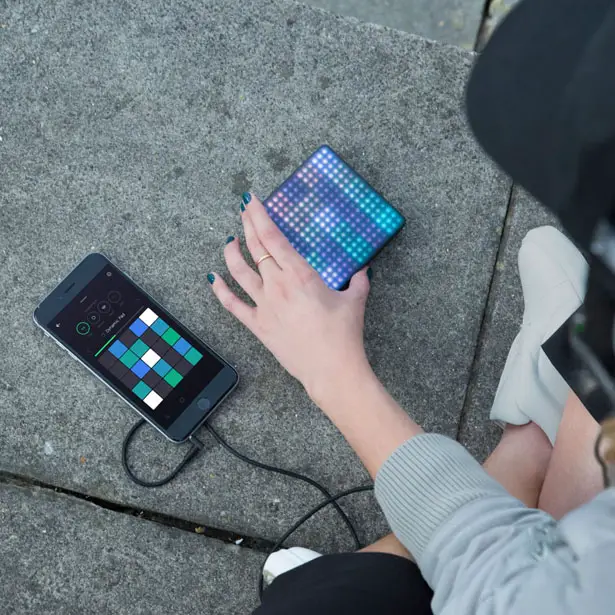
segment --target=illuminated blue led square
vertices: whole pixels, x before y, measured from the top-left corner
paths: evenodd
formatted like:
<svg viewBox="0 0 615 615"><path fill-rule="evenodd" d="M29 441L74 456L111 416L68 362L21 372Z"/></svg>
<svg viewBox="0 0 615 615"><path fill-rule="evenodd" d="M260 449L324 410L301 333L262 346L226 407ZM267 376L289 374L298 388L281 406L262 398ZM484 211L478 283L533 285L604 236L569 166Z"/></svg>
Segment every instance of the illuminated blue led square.
<svg viewBox="0 0 615 615"><path fill-rule="evenodd" d="M293 246L318 272L329 287L336 289L344 288L353 274L367 264L375 255L403 226L404 218L353 170L327 146L322 146L288 179L264 202L269 214Z"/></svg>
<svg viewBox="0 0 615 615"><path fill-rule="evenodd" d="M141 320L138 318L130 325L129 329L137 336L140 337L147 328L147 325Z"/></svg>
<svg viewBox="0 0 615 615"><path fill-rule="evenodd" d="M180 338L173 346L173 347L178 353L182 355L182 356L186 354L191 347L190 343L185 340L184 338Z"/></svg>
<svg viewBox="0 0 615 615"><path fill-rule="evenodd" d="M117 340L109 347L109 351L118 359L127 351L127 347L123 343Z"/></svg>
<svg viewBox="0 0 615 615"><path fill-rule="evenodd" d="M149 366L143 361L140 358L133 366L131 369L135 375L141 378L150 370Z"/></svg>

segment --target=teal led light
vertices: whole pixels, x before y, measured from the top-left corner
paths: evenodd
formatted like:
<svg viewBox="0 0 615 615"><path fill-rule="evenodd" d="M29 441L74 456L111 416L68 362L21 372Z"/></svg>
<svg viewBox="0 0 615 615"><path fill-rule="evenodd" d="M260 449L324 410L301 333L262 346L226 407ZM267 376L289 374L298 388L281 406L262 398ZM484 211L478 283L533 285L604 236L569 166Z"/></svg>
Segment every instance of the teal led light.
<svg viewBox="0 0 615 615"><path fill-rule="evenodd" d="M265 201L268 213L299 253L316 269L323 279L331 288L342 289L354 273L367 264L382 247L400 230L404 223L404 217L387 202L349 166L327 146L322 146L287 180Z"/></svg>

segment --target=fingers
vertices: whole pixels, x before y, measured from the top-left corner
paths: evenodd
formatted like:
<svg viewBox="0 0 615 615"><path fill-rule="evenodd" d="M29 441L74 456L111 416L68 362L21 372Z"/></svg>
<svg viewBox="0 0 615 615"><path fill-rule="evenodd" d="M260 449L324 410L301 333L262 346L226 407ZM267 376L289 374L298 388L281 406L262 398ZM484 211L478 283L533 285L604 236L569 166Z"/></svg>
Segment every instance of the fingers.
<svg viewBox="0 0 615 615"><path fill-rule="evenodd" d="M261 242L254 225L250 217L243 208L242 213L242 221L244 228L244 233L247 247L255 263L265 255L268 251ZM275 258L263 260L263 268L268 267L275 267L275 270L279 270L279 265L276 264Z"/></svg>
<svg viewBox="0 0 615 615"><path fill-rule="evenodd" d="M213 273L208 273L207 278L212 287L214 293L224 308L232 314L243 324L252 331L255 323L256 314L255 309L251 307L237 297L229 288L220 275Z"/></svg>
<svg viewBox="0 0 615 615"><path fill-rule="evenodd" d="M249 219L260 242L264 247L274 258L278 264L283 269L288 268L296 270L307 268L311 266L300 256L270 217L265 208L258 198L248 193L244 193L244 202L248 201L245 206L244 219Z"/></svg>
<svg viewBox="0 0 615 615"><path fill-rule="evenodd" d="M262 279L248 264L241 253L239 241L234 239L225 245L224 254L228 269L230 273L235 280L251 298L256 303L258 303L258 297L262 288Z"/></svg>
<svg viewBox="0 0 615 615"><path fill-rule="evenodd" d="M348 289L344 293L359 300L366 301L370 288L370 279L371 273L368 274L369 268L364 268L358 272L351 278Z"/></svg>

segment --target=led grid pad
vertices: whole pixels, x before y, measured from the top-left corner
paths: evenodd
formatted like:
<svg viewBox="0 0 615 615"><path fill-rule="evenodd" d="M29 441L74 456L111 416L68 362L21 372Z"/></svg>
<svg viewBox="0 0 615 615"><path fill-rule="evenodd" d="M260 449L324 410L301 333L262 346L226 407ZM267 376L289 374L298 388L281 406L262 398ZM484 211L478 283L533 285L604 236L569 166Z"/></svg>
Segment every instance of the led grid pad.
<svg viewBox="0 0 615 615"><path fill-rule="evenodd" d="M328 286L337 290L345 286L353 274L368 263L375 255L403 226L405 218L327 146L321 146L311 157L264 202L270 216L295 248L318 272Z"/></svg>
<svg viewBox="0 0 615 615"><path fill-rule="evenodd" d="M134 320L122 334L109 345L99 357L100 363L127 386L134 394L153 410L157 407L186 376L191 369L199 362L203 355L152 310L148 307L138 318Z"/></svg>

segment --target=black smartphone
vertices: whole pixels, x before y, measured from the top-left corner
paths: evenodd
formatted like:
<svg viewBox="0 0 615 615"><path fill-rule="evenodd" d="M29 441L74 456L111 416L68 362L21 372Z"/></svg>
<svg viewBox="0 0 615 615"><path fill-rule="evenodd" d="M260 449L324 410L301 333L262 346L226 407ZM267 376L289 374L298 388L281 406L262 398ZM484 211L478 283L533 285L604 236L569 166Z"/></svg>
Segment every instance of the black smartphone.
<svg viewBox="0 0 615 615"><path fill-rule="evenodd" d="M87 256L35 309L34 321L44 332L120 396L145 419L169 439L175 442L185 441L207 418L238 383L238 373L213 350L201 341L142 289L101 254L94 253Z"/></svg>
<svg viewBox="0 0 615 615"><path fill-rule="evenodd" d="M370 262L405 225L404 216L388 202L336 153L328 145L322 145L263 202L270 216L293 246L314 268L329 287L338 290L344 289L354 274Z"/></svg>

